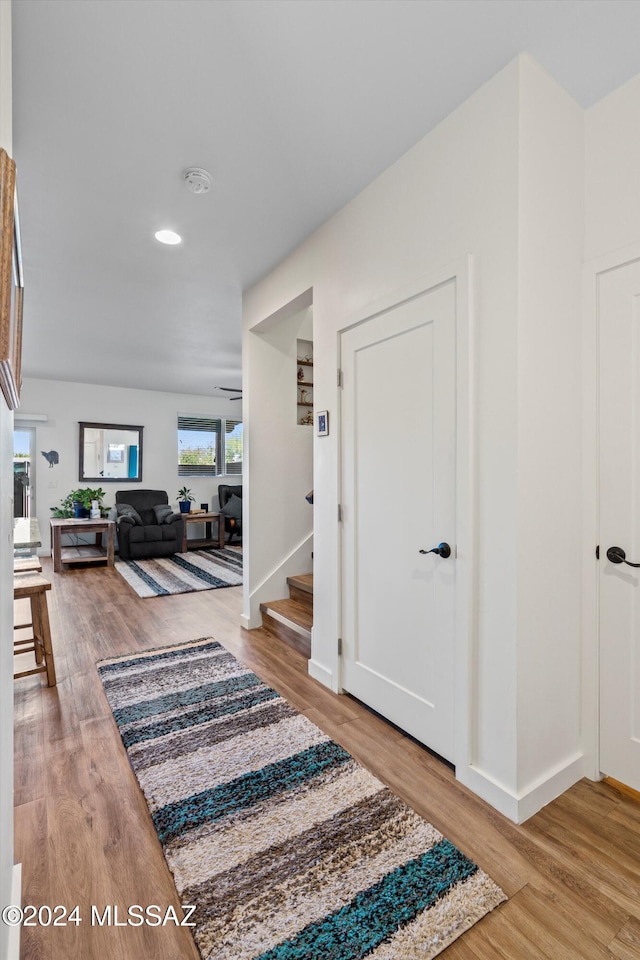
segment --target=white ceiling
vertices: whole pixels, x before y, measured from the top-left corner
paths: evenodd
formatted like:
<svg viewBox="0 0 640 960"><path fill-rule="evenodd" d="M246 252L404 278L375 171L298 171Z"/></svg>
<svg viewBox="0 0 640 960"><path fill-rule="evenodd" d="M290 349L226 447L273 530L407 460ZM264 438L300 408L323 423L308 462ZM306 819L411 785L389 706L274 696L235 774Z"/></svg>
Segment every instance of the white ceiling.
<svg viewBox="0 0 640 960"><path fill-rule="evenodd" d="M241 381L241 293L522 50L531 53L585 108L640 71L640 1L628 0L13 0L14 156L17 162L26 285L23 372L27 376L208 394L218 385L237 387ZM195 197L182 186L181 173L189 165L203 166L215 176L208 195ZM161 227L172 227L185 237L181 247L162 247L152 236Z"/></svg>

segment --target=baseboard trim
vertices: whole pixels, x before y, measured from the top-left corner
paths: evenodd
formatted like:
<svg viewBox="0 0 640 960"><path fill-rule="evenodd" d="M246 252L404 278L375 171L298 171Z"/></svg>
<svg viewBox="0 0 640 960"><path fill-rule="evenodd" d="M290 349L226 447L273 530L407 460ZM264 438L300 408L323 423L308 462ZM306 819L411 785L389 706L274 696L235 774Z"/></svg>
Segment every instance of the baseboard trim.
<svg viewBox="0 0 640 960"><path fill-rule="evenodd" d="M240 623L242 628L248 630L254 629L262 626L262 618L259 610L257 615L253 617L250 617L244 614L240 615Z"/></svg>
<svg viewBox="0 0 640 960"><path fill-rule="evenodd" d="M517 795L476 766L456 766L456 776L460 782L504 815L517 824L523 823L546 805L563 793L584 776L584 756L580 751L551 769Z"/></svg>
<svg viewBox="0 0 640 960"><path fill-rule="evenodd" d="M312 658L309 660L308 671L309 675L327 688L334 690L334 680L333 675L330 670L320 664Z"/></svg>
<svg viewBox="0 0 640 960"><path fill-rule="evenodd" d="M19 960L20 954L20 933L21 927L18 925L9 928L7 944L7 960ZM21 864L15 864L13 868L12 877L12 881L11 904L21 906L22 902L21 888L22 884L22 873Z"/></svg>
<svg viewBox="0 0 640 960"><path fill-rule="evenodd" d="M518 799L519 823L523 822L563 793L584 776L584 756L582 752L578 752L558 765L521 792Z"/></svg>

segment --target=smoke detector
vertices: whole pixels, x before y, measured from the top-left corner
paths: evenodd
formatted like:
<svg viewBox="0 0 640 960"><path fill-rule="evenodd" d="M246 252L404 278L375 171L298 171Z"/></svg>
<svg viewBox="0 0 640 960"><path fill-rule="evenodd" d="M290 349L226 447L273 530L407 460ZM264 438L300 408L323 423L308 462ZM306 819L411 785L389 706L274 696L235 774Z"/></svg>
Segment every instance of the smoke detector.
<svg viewBox="0 0 640 960"><path fill-rule="evenodd" d="M203 168L195 167L191 167L184 170L183 175L183 180L188 190L195 194L204 194L209 192L212 182L212 177L210 173Z"/></svg>

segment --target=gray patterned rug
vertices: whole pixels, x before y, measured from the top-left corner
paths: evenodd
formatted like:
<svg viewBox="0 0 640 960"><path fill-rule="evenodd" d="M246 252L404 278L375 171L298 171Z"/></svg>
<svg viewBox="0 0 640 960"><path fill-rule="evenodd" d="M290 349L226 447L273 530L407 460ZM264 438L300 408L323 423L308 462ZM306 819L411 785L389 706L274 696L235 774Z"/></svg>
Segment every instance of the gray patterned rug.
<svg viewBox="0 0 640 960"><path fill-rule="evenodd" d="M185 553L177 553L168 557L144 560L116 560L115 568L140 597L145 598L169 595L241 585L243 556L240 551L227 548L222 549L209 548Z"/></svg>
<svg viewBox="0 0 640 960"><path fill-rule="evenodd" d="M210 637L170 648L100 661L98 670L124 745L145 797L183 904L195 905L195 939L203 959L212 960L426 960L433 957L506 898L500 888L471 861L319 729Z"/></svg>

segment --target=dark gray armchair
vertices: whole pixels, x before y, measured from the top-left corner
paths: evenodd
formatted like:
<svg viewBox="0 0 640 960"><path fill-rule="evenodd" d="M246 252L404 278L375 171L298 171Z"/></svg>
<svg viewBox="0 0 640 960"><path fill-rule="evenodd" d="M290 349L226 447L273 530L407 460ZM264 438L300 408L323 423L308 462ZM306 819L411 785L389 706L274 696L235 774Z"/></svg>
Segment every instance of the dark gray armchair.
<svg viewBox="0 0 640 960"><path fill-rule="evenodd" d="M231 543L233 536L237 535L240 541L242 537L242 485L234 485L220 484L218 487L218 495L220 507L220 513L224 516L225 530L229 534L229 538L228 542Z"/></svg>
<svg viewBox="0 0 640 960"><path fill-rule="evenodd" d="M148 490L128 490L116 492L117 529L119 548L119 554L122 559L141 559L168 556L181 550L183 534L183 522L181 514L175 513L168 503L168 497L166 491Z"/></svg>

